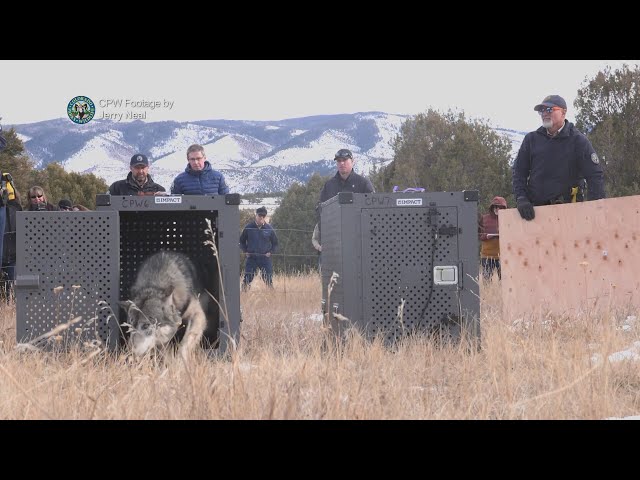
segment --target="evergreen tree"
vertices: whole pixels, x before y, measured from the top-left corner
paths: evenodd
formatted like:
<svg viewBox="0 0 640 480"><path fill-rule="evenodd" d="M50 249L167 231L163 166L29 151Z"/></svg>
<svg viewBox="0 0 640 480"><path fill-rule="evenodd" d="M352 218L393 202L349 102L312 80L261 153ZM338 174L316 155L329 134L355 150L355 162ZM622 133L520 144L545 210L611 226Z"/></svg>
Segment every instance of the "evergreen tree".
<svg viewBox="0 0 640 480"><path fill-rule="evenodd" d="M10 173L14 179L14 183L20 195L23 207L28 208L27 192L33 185L40 185L44 190L50 203L55 204L62 198L68 198L74 203L78 203L95 210L95 196L99 193L105 193L108 189L106 182L102 179L92 174L67 173L61 166L55 163L51 163L43 170L36 169L34 164L25 153L23 142L18 138L14 128L7 131L3 131L3 135L7 141L7 147L0 152L0 167L2 171Z"/></svg>
<svg viewBox="0 0 640 480"><path fill-rule="evenodd" d="M640 67L636 66L632 71L626 64L612 72L609 66L597 73L594 78L585 81L574 103L577 110L576 123L577 128L588 136L603 165L605 177L605 190L608 197L632 195L640 193Z"/></svg>
<svg viewBox="0 0 640 480"><path fill-rule="evenodd" d="M14 184L21 197L21 201L24 203L27 191L31 187L30 180L30 176L34 168L33 162L26 156L23 143L17 136L14 128L7 130L3 130L2 136L8 141L6 147L0 151L0 168L3 173L10 173L13 178Z"/></svg>
<svg viewBox="0 0 640 480"><path fill-rule="evenodd" d="M108 187L104 180L92 174L80 174L72 172L66 172L61 166L56 163L51 163L43 170L36 173L39 183L44 189L50 202L56 204L61 198L68 198L75 204L80 204L90 209L95 209L95 196L99 193L107 193Z"/></svg>
<svg viewBox="0 0 640 480"><path fill-rule="evenodd" d="M503 196L513 205L510 164L511 144L509 139L499 135L483 120L468 121L463 113L448 112L443 114L430 109L426 113L422 113L408 119L402 124L400 132L393 141L394 160L375 175L373 181L377 191L391 191L396 184L402 189L409 187L423 187L432 192L446 191L480 190L480 208L488 204L495 195Z"/></svg>
<svg viewBox="0 0 640 480"><path fill-rule="evenodd" d="M312 268L317 268L317 251L312 247L311 238L316 221L315 208L319 200L320 192L327 178L315 173L310 178L306 185L295 183L286 191L279 207L272 217L271 222L278 236L279 245L278 254L274 258L274 270L288 273L308 270Z"/></svg>

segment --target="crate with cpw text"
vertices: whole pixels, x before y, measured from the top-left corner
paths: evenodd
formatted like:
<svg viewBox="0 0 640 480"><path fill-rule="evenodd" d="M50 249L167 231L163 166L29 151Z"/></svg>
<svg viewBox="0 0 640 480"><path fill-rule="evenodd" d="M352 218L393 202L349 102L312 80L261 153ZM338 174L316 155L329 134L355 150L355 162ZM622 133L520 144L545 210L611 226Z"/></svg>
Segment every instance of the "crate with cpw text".
<svg viewBox="0 0 640 480"><path fill-rule="evenodd" d="M478 274L479 260L477 228L478 191L448 192L369 193L365 194L341 193L321 204L322 284L323 311L326 324L340 335L351 326L358 327L369 339L381 334L388 343L412 334L435 334L458 338L465 331L476 340L480 339Z"/></svg>
<svg viewBox="0 0 640 480"><path fill-rule="evenodd" d="M239 256L238 252L239 194L230 194L222 196L123 196L97 195L97 211L75 212L17 212L17 249L16 282L17 342L32 342L42 336L55 333L38 342L48 344L97 341L112 348L122 345L126 335L124 312L119 305L120 300L127 300L139 266L149 256L161 250L176 251L186 254L194 264L203 287L215 300L206 311L207 325L203 340L204 346L226 350L229 341L237 342L239 338L240 309L239 304ZM215 253L205 241L215 241ZM210 221L213 236L206 232Z"/></svg>

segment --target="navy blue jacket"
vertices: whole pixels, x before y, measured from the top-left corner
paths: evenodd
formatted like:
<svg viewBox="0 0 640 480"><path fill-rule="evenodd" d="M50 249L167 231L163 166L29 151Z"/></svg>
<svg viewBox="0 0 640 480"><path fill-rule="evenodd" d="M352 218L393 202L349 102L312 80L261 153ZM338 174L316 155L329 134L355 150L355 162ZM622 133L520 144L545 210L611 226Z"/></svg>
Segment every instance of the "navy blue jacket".
<svg viewBox="0 0 640 480"><path fill-rule="evenodd" d="M554 137L549 136L545 127L541 127L525 136L512 168L513 191L516 198L526 197L535 205L545 205L561 196L568 202L571 188L583 177L587 182L588 201L605 198L603 171L597 155L589 140L572 123L565 120L565 124L561 131Z"/></svg>
<svg viewBox="0 0 640 480"><path fill-rule="evenodd" d="M262 227L258 226L254 220L245 226L240 237L240 247L243 252L251 254L258 254L275 253L278 245L278 240L275 231L270 224L265 223Z"/></svg>
<svg viewBox="0 0 640 480"><path fill-rule="evenodd" d="M226 183L222 173L212 168L209 161L205 161L205 166L203 170L199 171L192 170L190 165L187 165L186 169L175 178L171 186L171 194L198 195L223 195L229 193L229 188Z"/></svg>

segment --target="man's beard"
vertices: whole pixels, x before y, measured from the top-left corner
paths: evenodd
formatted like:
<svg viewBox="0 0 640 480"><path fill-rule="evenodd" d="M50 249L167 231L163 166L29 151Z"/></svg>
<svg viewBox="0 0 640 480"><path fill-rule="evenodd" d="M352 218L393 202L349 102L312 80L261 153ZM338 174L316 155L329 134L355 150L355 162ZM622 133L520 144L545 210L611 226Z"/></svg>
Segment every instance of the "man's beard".
<svg viewBox="0 0 640 480"><path fill-rule="evenodd" d="M543 119L542 124L544 128L549 129L553 126L553 123L551 119Z"/></svg>

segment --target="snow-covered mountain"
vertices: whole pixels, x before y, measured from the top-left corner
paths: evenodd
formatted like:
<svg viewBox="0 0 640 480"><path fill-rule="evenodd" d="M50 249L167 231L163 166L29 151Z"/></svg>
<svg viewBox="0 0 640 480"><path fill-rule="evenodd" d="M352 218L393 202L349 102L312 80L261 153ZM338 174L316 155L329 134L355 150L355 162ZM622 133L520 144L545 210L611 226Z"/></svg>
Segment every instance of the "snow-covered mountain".
<svg viewBox="0 0 640 480"><path fill-rule="evenodd" d="M365 112L352 114L326 115L271 121L246 121L212 120L192 122L146 122L139 121L124 123L97 119L82 126L62 119L13 126L24 143L28 154L40 169L52 162L59 162L67 171L92 173L105 179L108 184L125 177L129 170L129 159L134 153L141 152L150 156L152 178L168 189L176 175L183 171L187 164L186 151L191 144L198 143L204 146L207 157L215 168L223 172L232 191L241 193L284 191L295 181L304 182L315 172L328 176L335 171L333 156L339 148L348 148L354 151L356 172L366 174L375 166L387 165L392 159L391 142L408 116L378 112ZM497 133L507 135L513 145L515 155L525 133L496 128Z"/></svg>

